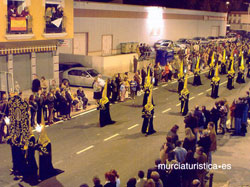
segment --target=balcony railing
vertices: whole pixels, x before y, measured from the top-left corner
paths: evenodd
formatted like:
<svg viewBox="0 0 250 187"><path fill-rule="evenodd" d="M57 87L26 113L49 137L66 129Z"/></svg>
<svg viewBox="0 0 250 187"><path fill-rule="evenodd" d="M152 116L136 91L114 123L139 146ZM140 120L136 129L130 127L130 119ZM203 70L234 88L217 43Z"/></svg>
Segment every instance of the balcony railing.
<svg viewBox="0 0 250 187"><path fill-rule="evenodd" d="M6 33L9 34L31 34L32 32L32 16L28 15L30 16L22 17L12 17L6 16L7 22L7 26Z"/></svg>
<svg viewBox="0 0 250 187"><path fill-rule="evenodd" d="M46 24L45 25L44 33L62 33L66 32L65 24L66 22L66 17L64 16L60 18L54 19L53 20L49 19L46 16L44 17L45 21Z"/></svg>

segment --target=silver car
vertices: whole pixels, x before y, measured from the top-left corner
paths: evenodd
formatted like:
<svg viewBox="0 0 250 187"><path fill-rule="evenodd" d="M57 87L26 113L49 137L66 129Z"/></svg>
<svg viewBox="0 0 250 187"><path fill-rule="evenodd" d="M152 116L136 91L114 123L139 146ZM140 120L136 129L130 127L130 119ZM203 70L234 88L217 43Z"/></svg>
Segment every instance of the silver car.
<svg viewBox="0 0 250 187"><path fill-rule="evenodd" d="M78 86L93 87L94 78L98 76L99 72L92 68L82 67L74 67L76 68L71 68L63 72L62 81L62 82L67 81L68 81L70 85ZM105 80L109 77L101 77Z"/></svg>

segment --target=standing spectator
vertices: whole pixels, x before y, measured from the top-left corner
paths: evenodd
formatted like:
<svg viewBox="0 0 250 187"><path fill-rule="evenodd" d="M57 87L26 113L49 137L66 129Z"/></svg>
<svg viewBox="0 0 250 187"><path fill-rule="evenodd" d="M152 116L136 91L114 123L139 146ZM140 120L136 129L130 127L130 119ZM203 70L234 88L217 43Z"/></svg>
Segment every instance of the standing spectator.
<svg viewBox="0 0 250 187"><path fill-rule="evenodd" d="M134 72L135 74L137 72L138 60L134 54L133 58Z"/></svg>
<svg viewBox="0 0 250 187"><path fill-rule="evenodd" d="M139 171L138 174L139 179L137 180L136 187L144 187L145 183L146 185L147 180L148 179L144 178L144 174L145 175L143 171Z"/></svg>
<svg viewBox="0 0 250 187"><path fill-rule="evenodd" d="M179 139L177 132L179 128L179 126L178 125L174 125L171 129L167 134L168 137L171 137L172 141L173 144L176 145L176 143Z"/></svg>
<svg viewBox="0 0 250 187"><path fill-rule="evenodd" d="M200 146L203 147L204 153L208 156L210 151L211 141L210 137L209 132L208 130L202 130L204 131L200 131L200 140L196 143Z"/></svg>
<svg viewBox="0 0 250 187"><path fill-rule="evenodd" d="M142 86L144 89L145 81L147 74L146 67L144 66L141 71L142 82Z"/></svg>
<svg viewBox="0 0 250 187"><path fill-rule="evenodd" d="M33 128L36 124L35 123L35 119L38 108L38 106L36 102L35 103L35 99L34 95L30 95L29 100L29 104L31 116L31 125Z"/></svg>
<svg viewBox="0 0 250 187"><path fill-rule="evenodd" d="M72 100L73 102L72 96L70 90L66 90L65 94L67 102L67 106L66 110L67 110L66 114L67 120L71 119L71 112Z"/></svg>
<svg viewBox="0 0 250 187"><path fill-rule="evenodd" d="M212 108L210 112L211 112L211 121L214 122L215 126L216 135L218 133L217 128L218 130L218 123L220 116L219 106L217 102L216 102L214 107Z"/></svg>
<svg viewBox="0 0 250 187"><path fill-rule="evenodd" d="M204 129L204 126L205 122L204 117L200 109L199 110L199 106L196 106L194 112L194 116L198 119L198 123L199 129Z"/></svg>
<svg viewBox="0 0 250 187"><path fill-rule="evenodd" d="M212 164L212 152L215 152L217 148L217 142L216 137L215 126L213 122L209 122L208 125L209 134L211 142L209 153L207 156L208 156L208 163L211 164Z"/></svg>
<svg viewBox="0 0 250 187"><path fill-rule="evenodd" d="M126 81L122 81L121 85L120 86L120 101L123 102L124 102L125 98L126 91L125 82Z"/></svg>
<svg viewBox="0 0 250 187"><path fill-rule="evenodd" d="M158 86L158 82L161 81L161 79L160 81L162 71L160 65L159 61L155 66L154 70L154 74L155 80L154 86Z"/></svg>
<svg viewBox="0 0 250 187"><path fill-rule="evenodd" d="M36 97L35 95L35 100L37 104L38 107L37 112L37 123L40 124L41 122L42 110L43 98L41 94L41 90L40 89L37 93Z"/></svg>
<svg viewBox="0 0 250 187"><path fill-rule="evenodd" d="M100 98L101 100L102 94L102 88L98 81L98 80L97 76L94 80L93 86L93 90L94 94L93 97L96 101L96 103L97 105Z"/></svg>
<svg viewBox="0 0 250 187"><path fill-rule="evenodd" d="M116 179L114 174L110 172L106 172L108 173L105 173L105 176L106 182L104 186L105 187L116 187Z"/></svg>
<svg viewBox="0 0 250 187"><path fill-rule="evenodd" d="M144 187L155 187L155 183L154 183L153 179L148 179Z"/></svg>
<svg viewBox="0 0 250 187"><path fill-rule="evenodd" d="M184 118L185 128L190 128L192 130L193 134L197 134L196 133L198 126L198 119L191 113L190 113Z"/></svg>
<svg viewBox="0 0 250 187"><path fill-rule="evenodd" d="M42 91L43 93L47 93L48 85L48 83L44 76L42 76L41 79L41 85Z"/></svg>
<svg viewBox="0 0 250 187"><path fill-rule="evenodd" d="M165 66L164 71L162 73L162 78L166 81L164 82L168 82L169 76L169 71L170 73L168 62Z"/></svg>
<svg viewBox="0 0 250 187"><path fill-rule="evenodd" d="M53 79L49 88L50 91L55 91L57 87L56 82L57 81Z"/></svg>
<svg viewBox="0 0 250 187"><path fill-rule="evenodd" d="M49 92L47 98L46 103L48 107L49 114L48 119L48 124L50 125L54 123L54 112L53 114L54 109L55 99L54 94L53 92Z"/></svg>
<svg viewBox="0 0 250 187"><path fill-rule="evenodd" d="M239 135L241 134L241 130L242 116L243 109L242 104L240 99L236 102L235 111L234 109L235 119L235 133L232 135Z"/></svg>
<svg viewBox="0 0 250 187"><path fill-rule="evenodd" d="M207 155L202 151L205 150L201 147L197 147L196 150L195 155L194 153L194 158L197 160L198 164L203 164L207 162ZM201 186L203 187L205 184L204 179L206 174L206 170L204 168L200 169L200 167L197 171L197 175L201 183Z"/></svg>
<svg viewBox="0 0 250 187"><path fill-rule="evenodd" d="M115 76L114 76L111 82L112 94L111 102L113 103L117 102L118 94L118 87Z"/></svg>
<svg viewBox="0 0 250 187"><path fill-rule="evenodd" d="M182 145L181 141L178 140L176 143L176 147L173 151L175 152L176 158L179 163L183 163L185 160L187 153L186 149L180 146Z"/></svg>
<svg viewBox="0 0 250 187"><path fill-rule="evenodd" d="M118 100L120 100L120 94L121 96L120 91L120 87L122 83L122 79L120 73L118 73L116 77L116 82L118 90L117 96L118 95L117 101Z"/></svg>
<svg viewBox="0 0 250 187"><path fill-rule="evenodd" d="M206 129L208 124L210 121L211 116L210 111L206 109L206 106L202 106L202 111L204 118L205 116L205 121L204 128Z"/></svg>
<svg viewBox="0 0 250 187"><path fill-rule="evenodd" d="M183 148L185 148L187 152L188 151L193 151L194 153L195 149L196 142L196 138L195 136L190 128L185 128L185 138L183 144Z"/></svg>
<svg viewBox="0 0 250 187"><path fill-rule="evenodd" d="M136 187L136 178L132 177L134 178L130 178L127 183L127 187Z"/></svg>
<svg viewBox="0 0 250 187"><path fill-rule="evenodd" d="M67 101L66 95L65 91L63 91L61 92L60 103L60 114L63 118L63 120L67 120L67 119L69 104Z"/></svg>
<svg viewBox="0 0 250 187"><path fill-rule="evenodd" d="M186 169L184 170L182 170L182 186L185 187L191 187L191 184L194 179L197 178L197 173L196 175L197 170L195 168L189 169L184 168ZM193 164L197 164L197 160L194 157L194 151L193 153L190 149L187 153L184 163L185 164L187 164L192 167L195 165Z"/></svg>
<svg viewBox="0 0 250 187"><path fill-rule="evenodd" d="M137 71L134 76L134 80L136 81L137 85L136 92L136 96L138 91L139 92L141 89L140 85L141 79L141 78L138 72L140 71Z"/></svg>
<svg viewBox="0 0 250 187"><path fill-rule="evenodd" d="M131 97L134 101L136 93L137 89L137 82L134 80L133 79L130 83L130 89Z"/></svg>
<svg viewBox="0 0 250 187"><path fill-rule="evenodd" d="M151 177L151 173L155 171L159 173L161 181L162 181L164 186L166 186L166 179L167 181L166 171L161 169L160 167L159 167L161 163L161 159L156 159L155 162L155 166L153 168L149 168L147 174L147 179L150 179Z"/></svg>
<svg viewBox="0 0 250 187"><path fill-rule="evenodd" d="M228 112L226 107L223 101L220 102L221 105L219 110L220 112L220 127L222 130L222 134L225 134L226 130L227 130L226 126L227 118L227 114Z"/></svg>
<svg viewBox="0 0 250 187"><path fill-rule="evenodd" d="M37 93L39 90L41 86L40 80L38 79L37 75L34 75L34 80L32 82L32 90L33 94L37 94Z"/></svg>
<svg viewBox="0 0 250 187"><path fill-rule="evenodd" d="M154 171L151 173L151 178L153 179L155 183L155 187L163 187L163 184L160 178L160 176L158 172Z"/></svg>
<svg viewBox="0 0 250 187"><path fill-rule="evenodd" d="M100 181L99 177L95 176L93 179L94 187L103 187L103 185L101 185L101 181Z"/></svg>
<svg viewBox="0 0 250 187"><path fill-rule="evenodd" d="M116 170L115 171L114 169L110 171L111 173L115 175L116 187L120 187L120 179L118 174Z"/></svg>
<svg viewBox="0 0 250 187"><path fill-rule="evenodd" d="M233 129L234 128L235 114L234 115L236 106L236 102L235 99L232 103L232 105L230 107L230 129Z"/></svg>

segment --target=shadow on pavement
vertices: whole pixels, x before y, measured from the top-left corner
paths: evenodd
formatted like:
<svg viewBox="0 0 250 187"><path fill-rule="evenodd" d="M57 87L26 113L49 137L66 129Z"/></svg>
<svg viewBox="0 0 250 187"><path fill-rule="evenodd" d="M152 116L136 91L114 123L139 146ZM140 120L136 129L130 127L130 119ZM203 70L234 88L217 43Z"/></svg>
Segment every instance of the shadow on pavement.
<svg viewBox="0 0 250 187"><path fill-rule="evenodd" d="M121 139L134 139L143 138L147 138L153 136L159 136L166 135L167 132L158 131L155 133L151 135L147 135L149 136L145 137L145 134L142 134L139 129L139 132L137 132L133 134L129 134L121 136L120 140Z"/></svg>

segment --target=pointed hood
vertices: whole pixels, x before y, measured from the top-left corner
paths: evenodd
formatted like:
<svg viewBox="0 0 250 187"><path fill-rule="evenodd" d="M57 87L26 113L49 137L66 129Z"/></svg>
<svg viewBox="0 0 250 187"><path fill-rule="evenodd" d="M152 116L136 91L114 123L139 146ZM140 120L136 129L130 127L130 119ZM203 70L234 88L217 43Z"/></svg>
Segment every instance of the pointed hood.
<svg viewBox="0 0 250 187"><path fill-rule="evenodd" d="M183 68L183 61L182 59L180 66L179 72L178 75L179 80L180 79L184 77Z"/></svg>
<svg viewBox="0 0 250 187"><path fill-rule="evenodd" d="M234 68L234 58L231 63L230 71L228 71L228 75L229 74L233 75L235 73Z"/></svg>
<svg viewBox="0 0 250 187"><path fill-rule="evenodd" d="M222 62L223 63L227 62L226 61L226 49L224 49L223 57Z"/></svg>
<svg viewBox="0 0 250 187"><path fill-rule="evenodd" d="M146 82L144 88L145 86L145 90L146 89L151 87L151 81L150 72L150 68L148 68L147 77Z"/></svg>
<svg viewBox="0 0 250 187"><path fill-rule="evenodd" d="M44 119L43 112L42 110L41 123L42 124L40 124L42 128L41 133L38 140L38 144L40 144L44 147L45 147L51 142L47 135L45 127L45 123Z"/></svg>
<svg viewBox="0 0 250 187"><path fill-rule="evenodd" d="M213 52L211 60L210 67L214 67L214 52Z"/></svg>
<svg viewBox="0 0 250 187"><path fill-rule="evenodd" d="M234 58L234 47L231 52L231 54L230 59L233 60Z"/></svg>
<svg viewBox="0 0 250 187"><path fill-rule="evenodd" d="M221 78L217 75L219 75L218 70L218 62L216 65L214 76L212 79L213 82L218 82L220 79Z"/></svg>
<svg viewBox="0 0 250 187"><path fill-rule="evenodd" d="M189 94L189 90L187 88L188 81L187 74L185 75L184 86L181 92L181 95L185 95Z"/></svg>
<svg viewBox="0 0 250 187"><path fill-rule="evenodd" d="M105 104L109 102L109 100L107 96L107 84L108 84L107 80L106 80L104 88L102 93L102 97L99 102L102 107L104 107Z"/></svg>
<svg viewBox="0 0 250 187"><path fill-rule="evenodd" d="M244 71L245 67L244 66L244 55L241 55L241 63L239 69L240 67L240 70Z"/></svg>
<svg viewBox="0 0 250 187"><path fill-rule="evenodd" d="M196 72L201 70L200 69L200 67L199 69L200 63L200 57L198 55L198 57L195 70Z"/></svg>
<svg viewBox="0 0 250 187"><path fill-rule="evenodd" d="M153 104L152 103L152 87L151 87L149 95L147 100L147 104L144 106L146 111L149 112L151 112L154 108Z"/></svg>

